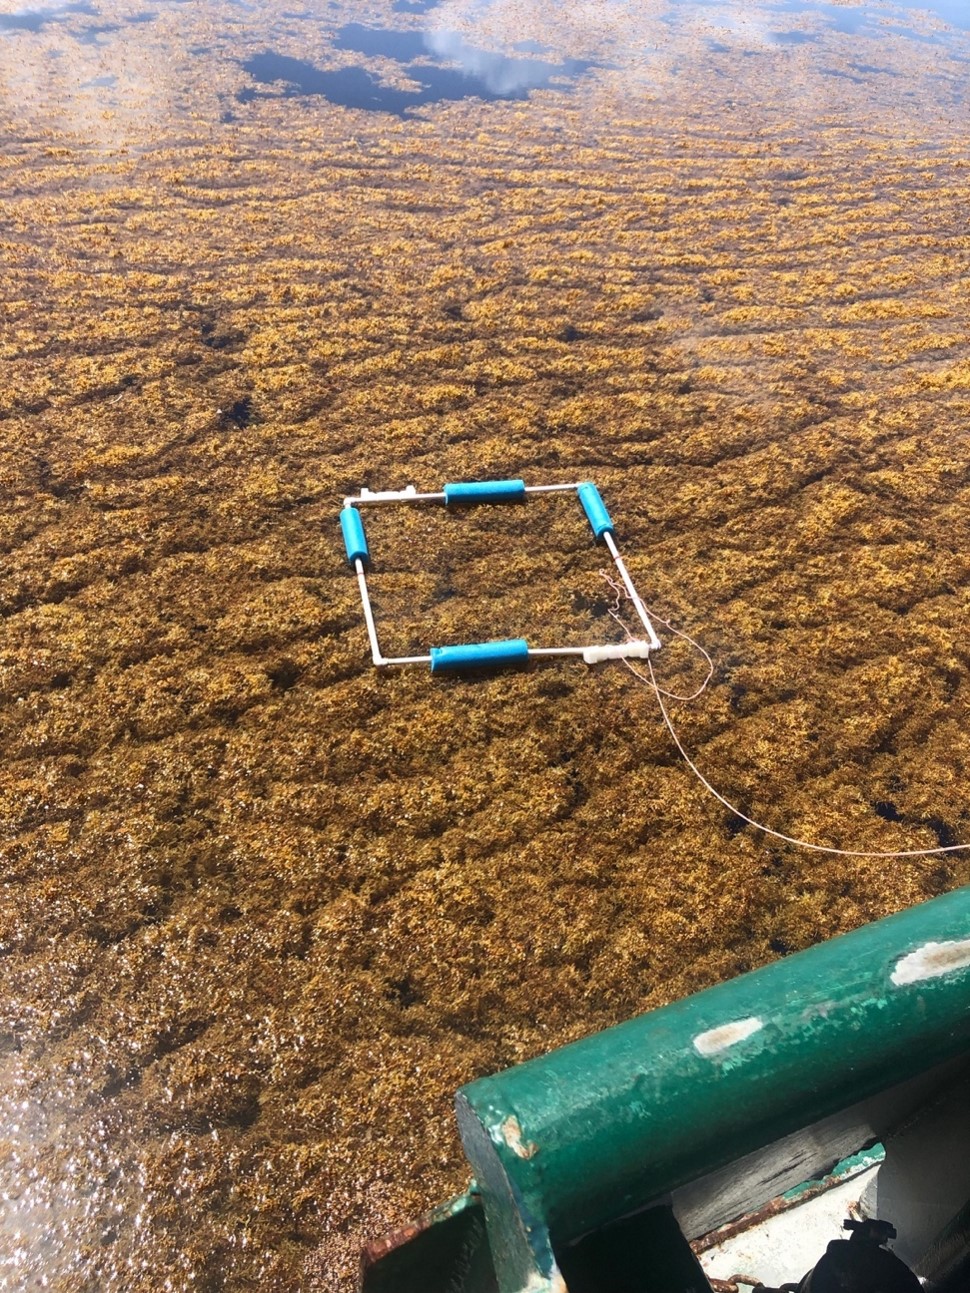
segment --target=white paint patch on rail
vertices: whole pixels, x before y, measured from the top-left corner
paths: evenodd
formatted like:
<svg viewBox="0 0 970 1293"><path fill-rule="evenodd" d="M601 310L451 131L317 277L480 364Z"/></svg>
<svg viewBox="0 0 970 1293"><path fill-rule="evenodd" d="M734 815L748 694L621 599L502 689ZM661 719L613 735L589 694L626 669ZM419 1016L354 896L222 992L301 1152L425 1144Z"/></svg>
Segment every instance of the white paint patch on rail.
<svg viewBox="0 0 970 1293"><path fill-rule="evenodd" d="M745 1040L763 1028L763 1021L757 1017L750 1017L710 1029L697 1035L693 1040L694 1047L702 1056L709 1057L717 1054Z"/></svg>
<svg viewBox="0 0 970 1293"><path fill-rule="evenodd" d="M898 987L921 981L936 978L954 971L970 967L970 938L944 942L929 942L902 957L896 965L891 977L892 983Z"/></svg>

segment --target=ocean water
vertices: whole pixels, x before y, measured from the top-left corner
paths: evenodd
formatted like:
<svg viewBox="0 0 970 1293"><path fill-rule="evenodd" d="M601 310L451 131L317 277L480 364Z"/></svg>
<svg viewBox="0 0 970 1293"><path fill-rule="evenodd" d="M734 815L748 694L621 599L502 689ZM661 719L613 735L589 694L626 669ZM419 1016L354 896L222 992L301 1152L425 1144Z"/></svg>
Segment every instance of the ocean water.
<svg viewBox="0 0 970 1293"><path fill-rule="evenodd" d="M966 17L960 4L658 3L178 2L0 6L0 491L0 735L0 1283L14 1290L351 1289L359 1246L465 1184L450 1102L459 1084L967 881L961 853L900 860L828 858L780 843L708 797L672 748L650 688L621 665L553 662L498 676L441 679L422 668L375 672L337 518L345 494L466 479L595 480L644 601L709 651L715 671L703 694L670 710L691 757L740 812L795 837L853 850L930 849L970 839L967 653L970 378ZM537 645L621 639L608 563L572 496L495 509L391 508L366 512L375 613L388 652L521 634ZM704 680L704 659L663 626L658 681L684 696Z"/></svg>

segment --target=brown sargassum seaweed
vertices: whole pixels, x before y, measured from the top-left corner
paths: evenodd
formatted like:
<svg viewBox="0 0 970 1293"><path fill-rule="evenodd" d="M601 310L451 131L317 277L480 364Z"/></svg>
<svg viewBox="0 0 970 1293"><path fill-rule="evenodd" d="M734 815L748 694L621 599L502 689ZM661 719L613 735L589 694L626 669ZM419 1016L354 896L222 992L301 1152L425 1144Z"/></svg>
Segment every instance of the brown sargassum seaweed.
<svg viewBox="0 0 970 1293"><path fill-rule="evenodd" d="M117 105L100 124L34 119L35 102L4 105L2 194L0 789L0 1140L9 1212L0 1235L0 1271L67 1290L348 1288L359 1243L464 1184L449 1104L457 1085L952 887L968 877L960 854L885 862L810 855L748 828L706 795L673 751L650 693L621 667L556 663L480 680L373 670L336 517L344 493L496 476L597 481L644 598L706 644L717 670L703 698L671 709L688 749L727 797L760 821L823 844L880 851L969 839L967 695L970 180L963 141L845 78L836 105L817 106L817 51L790 45L757 78L731 53L732 106L715 77L630 85L602 66L582 93L546 90L523 102L439 104L405 120L300 100L262 99L219 125L170 28L157 84L187 80L146 123ZM519 509L369 511L374 595L388 650L519 633L538 643L617 636L597 551L575 500L550 498ZM703 670L686 648L670 644L656 661L662 684L688 691ZM227 61L211 76L242 83Z"/></svg>

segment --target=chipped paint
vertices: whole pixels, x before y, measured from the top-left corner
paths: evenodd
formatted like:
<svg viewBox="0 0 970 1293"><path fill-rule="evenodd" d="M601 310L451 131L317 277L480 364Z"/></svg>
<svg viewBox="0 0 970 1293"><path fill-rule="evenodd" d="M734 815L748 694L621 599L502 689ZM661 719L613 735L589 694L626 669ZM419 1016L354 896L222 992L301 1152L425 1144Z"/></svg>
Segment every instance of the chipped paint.
<svg viewBox="0 0 970 1293"><path fill-rule="evenodd" d="M531 1159L538 1151L538 1146L531 1142L524 1142L520 1123L514 1115L510 1115L501 1125L502 1138L507 1146L519 1157L523 1159Z"/></svg>
<svg viewBox="0 0 970 1293"><path fill-rule="evenodd" d="M944 942L929 942L909 953L898 961L890 978L894 986L902 986L921 981L936 978L954 971L970 967L970 938Z"/></svg>
<svg viewBox="0 0 970 1293"><path fill-rule="evenodd" d="M841 1003L833 999L817 1002L813 1002L806 1006L801 1014L801 1018L805 1023L810 1023L818 1019L825 1020L839 1011Z"/></svg>
<svg viewBox="0 0 970 1293"><path fill-rule="evenodd" d="M559 1270L555 1269L548 1278L536 1273L530 1276L529 1281L521 1293L568 1293L566 1284Z"/></svg>
<svg viewBox="0 0 970 1293"><path fill-rule="evenodd" d="M749 1017L707 1030L694 1037L693 1044L698 1053L706 1057L715 1055L745 1040L763 1028L763 1021L757 1017Z"/></svg>

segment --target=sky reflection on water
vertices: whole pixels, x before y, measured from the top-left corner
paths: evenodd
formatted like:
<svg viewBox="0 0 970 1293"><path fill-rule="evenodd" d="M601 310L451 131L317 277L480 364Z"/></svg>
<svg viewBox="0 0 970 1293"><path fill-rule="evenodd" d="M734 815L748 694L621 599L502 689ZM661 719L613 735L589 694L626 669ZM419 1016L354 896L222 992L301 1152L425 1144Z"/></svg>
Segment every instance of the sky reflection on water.
<svg viewBox="0 0 970 1293"><path fill-rule="evenodd" d="M98 11L89 0L79 0L79 2L66 5L40 9L26 8L7 14L0 13L0 33L21 31L35 33L39 32L50 22L73 14L96 15Z"/></svg>
<svg viewBox="0 0 970 1293"><path fill-rule="evenodd" d="M40 41L63 31L65 40L97 52L98 65L82 68L76 85L90 99L132 114L129 76L123 67L143 30L147 40L170 40L162 28L167 16L182 11L200 22L202 10L212 38L186 43L186 52L218 69L223 82L212 116L228 125L238 118L227 106L269 99L317 98L340 107L386 113L406 120L418 108L466 99L490 102L527 99L536 89L588 94L597 81L630 95L664 95L666 85L688 73L710 83L726 74L721 56L802 58L805 72L811 70L812 51L825 49L824 64L813 69L833 93L839 80L849 89L861 78L899 77L906 49L943 50L964 62L960 47L970 29L970 7L962 0L932 0L913 7L871 0L845 5L826 0L662 0L645 7L631 0L572 4L552 28L544 0L394 0L387 15L400 14L400 28L354 5L315 0L281 11L244 0L229 0L222 8L212 1L186 10L186 0L160 0L149 9L105 0L74 0L61 6L50 1L0 14L0 52L10 64L9 86L25 84L31 63L43 59ZM877 57L862 55L862 48L882 44L887 52ZM850 47L859 41L859 54L852 60ZM237 77L235 85L225 85L226 74Z"/></svg>
<svg viewBox="0 0 970 1293"><path fill-rule="evenodd" d="M363 66L326 70L306 61L266 51L242 63L243 68L258 84L284 83L284 97L319 95L338 105L405 116L414 109L431 103L475 97L487 101L525 98L531 90L553 86L568 88L567 79L577 77L595 65L588 61L569 59L556 63L532 57L514 57L476 47L456 32L437 30L431 32L370 27L356 22L344 25L334 36L333 48L360 53L366 57L392 59L419 89L409 90L389 86ZM261 96L258 91L245 87L236 97L245 104Z"/></svg>
<svg viewBox="0 0 970 1293"><path fill-rule="evenodd" d="M668 0L672 6L665 19L675 27L690 21L687 15L699 10L710 11L725 31L741 33L755 29L767 40L780 45L813 43L818 37L815 33L784 30L782 24L788 15L811 18L818 23L818 34L833 32L843 35L876 38L889 34L924 43L935 43L946 39L946 32L923 33L905 21L912 16L934 16L960 30L970 30L970 7L962 0L931 0L919 6L881 5L865 2L850 6L835 5L825 0L774 0L759 6L743 5L737 0ZM774 30L772 20L776 15L779 26Z"/></svg>
<svg viewBox="0 0 970 1293"><path fill-rule="evenodd" d="M386 83L380 71L364 64L336 69L269 48L239 63L258 85L282 84L282 97L319 96L337 105L407 117L414 109L434 103L474 97L485 101L526 98L533 89L575 89L582 74L607 64L568 58L557 61L540 56L550 51L536 39L521 39L523 21L539 17L538 6L491 0L476 5L454 0L429 5L422 0L397 0L395 12L427 15L422 25L398 29L351 21L335 31L331 47L373 59L392 59L415 88ZM826 0L772 0L757 7L734 0L668 0L669 7L658 15L673 37L703 36L698 48L714 54L776 49L780 52L817 44L826 37L878 39L897 37L924 44L943 43L948 32L905 25L904 14L934 14L967 29L970 23L954 0L942 0L919 11L865 3L846 8ZM627 0L622 0L599 13L603 27L621 53L613 68L621 70L624 59L647 55L654 60L675 53L663 43L651 45ZM881 71L874 63L859 62L851 70L822 68L819 74L856 82ZM248 85L236 94L240 103L278 96ZM583 24L589 16L582 6L570 12ZM677 52L678 66L667 69L672 76L682 71L681 52ZM494 46L503 44L516 51L515 57ZM312 19L311 12L286 16ZM696 46L690 63L697 64Z"/></svg>

